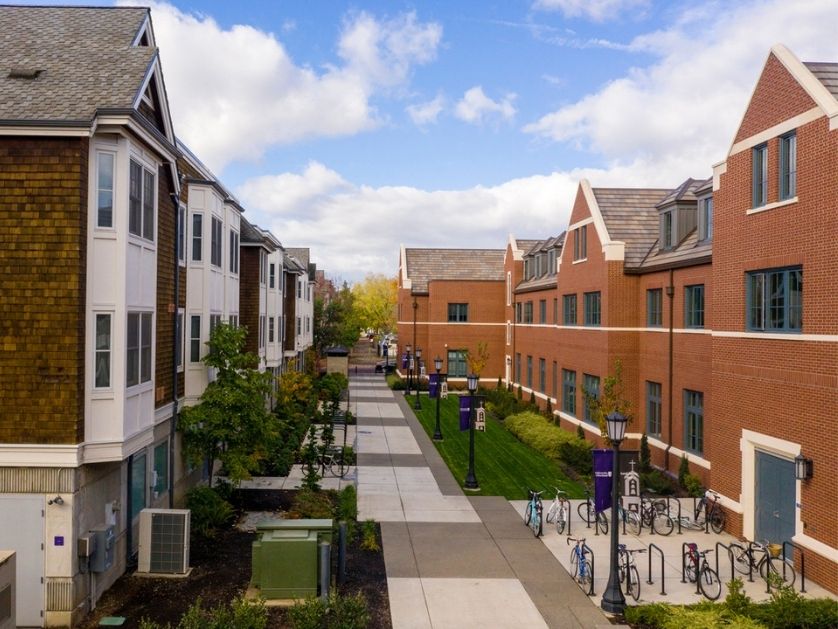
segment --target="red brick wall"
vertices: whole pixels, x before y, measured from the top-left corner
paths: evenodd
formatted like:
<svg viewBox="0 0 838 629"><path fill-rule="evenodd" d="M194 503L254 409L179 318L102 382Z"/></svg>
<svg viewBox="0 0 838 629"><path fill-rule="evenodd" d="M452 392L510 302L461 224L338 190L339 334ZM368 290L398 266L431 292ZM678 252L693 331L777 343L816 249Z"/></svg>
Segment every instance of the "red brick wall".
<svg viewBox="0 0 838 629"><path fill-rule="evenodd" d="M0 443L74 444L83 441L84 415L85 311L88 165L88 139L4 138L0 142L0 418Z"/></svg>

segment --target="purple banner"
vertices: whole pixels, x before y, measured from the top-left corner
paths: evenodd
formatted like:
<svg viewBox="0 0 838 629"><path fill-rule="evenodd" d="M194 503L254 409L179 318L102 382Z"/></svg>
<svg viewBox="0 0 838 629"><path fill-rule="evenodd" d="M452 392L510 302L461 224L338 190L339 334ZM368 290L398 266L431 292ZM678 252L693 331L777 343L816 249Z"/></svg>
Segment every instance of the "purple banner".
<svg viewBox="0 0 838 629"><path fill-rule="evenodd" d="M594 496L596 514L611 507L612 472L613 466L613 451L609 449L594 449L593 454Z"/></svg>
<svg viewBox="0 0 838 629"><path fill-rule="evenodd" d="M406 353L402 355L402 369L407 369L408 367L408 357Z"/></svg>
<svg viewBox="0 0 838 629"><path fill-rule="evenodd" d="M429 398L436 398L439 390L438 381L439 376L435 373L428 375L429 381L428 385L429 387Z"/></svg>
<svg viewBox="0 0 838 629"><path fill-rule="evenodd" d="M461 396L459 399L459 408L460 430L465 431L469 430L470 418L470 398L467 396Z"/></svg>

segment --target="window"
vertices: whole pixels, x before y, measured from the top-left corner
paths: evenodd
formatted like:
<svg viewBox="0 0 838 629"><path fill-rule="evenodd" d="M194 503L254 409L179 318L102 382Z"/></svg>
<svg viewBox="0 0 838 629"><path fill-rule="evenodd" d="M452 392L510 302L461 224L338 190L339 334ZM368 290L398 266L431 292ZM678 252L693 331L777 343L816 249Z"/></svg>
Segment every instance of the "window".
<svg viewBox="0 0 838 629"><path fill-rule="evenodd" d="M268 271L267 262L267 254L263 250L259 250L259 282L261 285L265 285L267 280ZM298 290L298 297L300 296Z"/></svg>
<svg viewBox="0 0 838 629"><path fill-rule="evenodd" d="M448 322L468 322L468 304L464 303L448 303Z"/></svg>
<svg viewBox="0 0 838 629"><path fill-rule="evenodd" d="M305 330L307 334L310 332L310 319L307 315L305 319Z"/></svg>
<svg viewBox="0 0 838 629"><path fill-rule="evenodd" d="M268 320L268 343L275 343L275 319L271 316Z"/></svg>
<svg viewBox="0 0 838 629"><path fill-rule="evenodd" d="M229 236L229 269L231 273L238 274L239 270L239 245L240 237L238 232L231 230Z"/></svg>
<svg viewBox="0 0 838 629"><path fill-rule="evenodd" d="M531 270L532 266L530 258L524 258L524 280L529 280L531 276Z"/></svg>
<svg viewBox="0 0 838 629"><path fill-rule="evenodd" d="M298 336L301 335L301 319L298 315L298 317L296 317L296 333Z"/></svg>
<svg viewBox="0 0 838 629"><path fill-rule="evenodd" d="M113 228L113 223L114 168L114 154L105 152L97 152L97 227L102 228Z"/></svg>
<svg viewBox="0 0 838 629"><path fill-rule="evenodd" d="M708 197L703 199L699 203L699 223L698 227L699 231L698 237L699 241L703 241L712 240L713 228L713 197Z"/></svg>
<svg viewBox="0 0 838 629"><path fill-rule="evenodd" d="M203 223L202 222L203 216L199 212L192 215L192 260L198 262L202 261L202 241L203 237L202 230Z"/></svg>
<svg viewBox="0 0 838 629"><path fill-rule="evenodd" d="M661 214L661 247L664 249L670 249L674 246L673 229L673 211L668 211Z"/></svg>
<svg viewBox="0 0 838 629"><path fill-rule="evenodd" d="M508 306L512 305L512 282L511 273L507 271L506 278L506 305Z"/></svg>
<svg viewBox="0 0 838 629"><path fill-rule="evenodd" d="M186 260L186 208L181 204L178 209L177 236L177 250L178 260L181 265L185 264Z"/></svg>
<svg viewBox="0 0 838 629"><path fill-rule="evenodd" d="M516 352L515 363L515 378L516 382L520 384L521 382L522 367L521 364L521 354Z"/></svg>
<svg viewBox="0 0 838 629"><path fill-rule="evenodd" d="M516 321L516 323L522 323L523 321L522 308L522 303L518 301L515 305Z"/></svg>
<svg viewBox="0 0 838 629"><path fill-rule="evenodd" d="M599 326L601 322L601 296L599 291L584 294L584 321L586 326Z"/></svg>
<svg viewBox="0 0 838 629"><path fill-rule="evenodd" d="M539 391L542 393L546 393L546 360L543 358L539 358Z"/></svg>
<svg viewBox="0 0 838 629"><path fill-rule="evenodd" d="M176 347L175 351L176 355L176 367L179 371L183 366L183 336L184 314L182 310L179 310L177 314L175 334L176 338Z"/></svg>
<svg viewBox="0 0 838 629"><path fill-rule="evenodd" d="M527 359L527 363L526 386L532 390L533 361L532 356L528 354Z"/></svg>
<svg viewBox="0 0 838 629"><path fill-rule="evenodd" d="M553 324L557 326L559 318L558 303L558 299L553 297L552 303L553 315L552 320L553 318Z"/></svg>
<svg viewBox="0 0 838 629"><path fill-rule="evenodd" d="M704 328L704 285L685 286L685 327L690 328Z"/></svg>
<svg viewBox="0 0 838 629"><path fill-rule="evenodd" d="M221 318L222 320L221 314L211 314L209 321L209 329L210 337L216 327L221 324Z"/></svg>
<svg viewBox="0 0 838 629"><path fill-rule="evenodd" d="M548 253L548 260L547 265L548 263L547 274L550 275L556 275L556 249L551 249Z"/></svg>
<svg viewBox="0 0 838 629"><path fill-rule="evenodd" d="M662 326L662 289L659 288L647 290L647 325L650 327L658 327Z"/></svg>
<svg viewBox="0 0 838 629"><path fill-rule="evenodd" d="M662 407L661 384L656 382L646 381L646 430L649 435L660 436L661 432L661 413Z"/></svg>
<svg viewBox="0 0 838 629"><path fill-rule="evenodd" d="M448 350L448 377L467 377L466 353L464 350Z"/></svg>
<svg viewBox="0 0 838 629"><path fill-rule="evenodd" d="M217 267L222 267L222 243L223 225L221 220L213 216L212 218L211 241L211 265Z"/></svg>
<svg viewBox="0 0 838 629"><path fill-rule="evenodd" d="M302 298L302 280L298 278L297 283L297 299ZM264 280L261 282L264 283Z"/></svg>
<svg viewBox="0 0 838 629"><path fill-rule="evenodd" d="M767 200L767 189L768 185L767 170L767 145L764 144L753 149L752 157L753 161L753 189L752 193L753 201L753 207L759 207L766 204Z"/></svg>
<svg viewBox="0 0 838 629"><path fill-rule="evenodd" d="M190 320L190 362L195 363L200 362L201 358L201 315L191 315Z"/></svg>
<svg viewBox="0 0 838 629"><path fill-rule="evenodd" d="M575 261L587 259L587 238L586 234L587 230L587 224L574 230L573 253L573 260Z"/></svg>
<svg viewBox="0 0 838 629"><path fill-rule="evenodd" d="M282 316L276 316L277 341L281 343L284 339L284 330L282 326Z"/></svg>
<svg viewBox="0 0 838 629"><path fill-rule="evenodd" d="M130 387L151 380L152 313L128 313L127 324L127 331L126 354L127 358L126 375L126 386Z"/></svg>
<svg viewBox="0 0 838 629"><path fill-rule="evenodd" d="M584 390L586 394L585 413L585 422L594 423L594 418L591 407L591 401L599 399L599 391L600 381L599 377L586 374L584 374Z"/></svg>
<svg viewBox="0 0 838 629"><path fill-rule="evenodd" d="M512 326L511 322L507 321L506 328L506 345L511 345L512 341Z"/></svg>
<svg viewBox="0 0 838 629"><path fill-rule="evenodd" d="M259 327L258 348L265 348L265 333L266 319L265 315L259 315Z"/></svg>
<svg viewBox="0 0 838 629"><path fill-rule="evenodd" d="M529 301L524 303L524 308L523 323L533 323L533 302Z"/></svg>
<svg viewBox="0 0 838 629"><path fill-rule="evenodd" d="M153 488L155 496L162 494L168 490L168 457L169 455L168 440L155 447L153 452L154 460L154 469L155 482Z"/></svg>
<svg viewBox="0 0 838 629"><path fill-rule="evenodd" d="M780 199L784 200L792 198L796 195L796 133L792 132L780 138Z"/></svg>
<svg viewBox="0 0 838 629"><path fill-rule="evenodd" d="M135 454L131 461L130 481L131 500L130 521L133 522L139 515L140 511L145 508L147 496L147 483L146 479L147 469L146 455L144 452L139 454Z"/></svg>
<svg viewBox="0 0 838 629"><path fill-rule="evenodd" d="M95 375L94 384L94 388L109 388L111 385L111 341L112 337L111 324L111 314L96 314L95 319L95 347L94 370Z"/></svg>
<svg viewBox="0 0 838 629"><path fill-rule="evenodd" d="M150 241L154 241L155 176L155 175L135 161L131 159L129 178L129 232Z"/></svg>
<svg viewBox="0 0 838 629"><path fill-rule="evenodd" d="M685 422L685 450L701 455L703 453L703 393L689 390L684 390Z"/></svg>
<svg viewBox="0 0 838 629"><path fill-rule="evenodd" d="M748 329L758 331L800 331L802 327L802 292L803 288L802 267L753 272L747 273L747 304L748 316L747 325Z"/></svg>
<svg viewBox="0 0 838 629"><path fill-rule="evenodd" d="M239 325L239 317L238 315L234 315L230 314L228 318L228 322L230 326L234 327L238 327Z"/></svg>
<svg viewBox="0 0 838 629"><path fill-rule="evenodd" d="M552 384L551 395L553 398L557 398L558 390L558 366L556 361L552 361Z"/></svg>
<svg viewBox="0 0 838 629"><path fill-rule="evenodd" d="M577 294L563 295L563 321L564 325L573 326L577 325Z"/></svg>
<svg viewBox="0 0 838 629"><path fill-rule="evenodd" d="M572 416L576 416L576 372L564 369L562 369L562 410Z"/></svg>
<svg viewBox="0 0 838 629"><path fill-rule="evenodd" d="M539 300L539 323L544 324L547 322L547 304L546 300Z"/></svg>
<svg viewBox="0 0 838 629"><path fill-rule="evenodd" d="M276 270L274 262L269 265L269 288L275 288L275 283L276 277L275 272Z"/></svg>

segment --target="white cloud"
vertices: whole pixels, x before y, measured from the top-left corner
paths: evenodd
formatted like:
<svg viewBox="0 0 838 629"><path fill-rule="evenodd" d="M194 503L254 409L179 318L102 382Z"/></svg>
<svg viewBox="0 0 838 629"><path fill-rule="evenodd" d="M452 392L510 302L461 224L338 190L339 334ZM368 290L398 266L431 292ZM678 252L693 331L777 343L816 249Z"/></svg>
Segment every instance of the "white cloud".
<svg viewBox="0 0 838 629"><path fill-rule="evenodd" d="M649 0L536 0L532 8L551 11L560 10L567 17L586 17L596 21L602 21L615 18L624 12L634 10L642 13L650 4Z"/></svg>
<svg viewBox="0 0 838 629"><path fill-rule="evenodd" d="M516 98L515 94L508 94L498 101L493 100L486 95L481 86L476 86L467 90L461 100L456 104L454 113L457 118L472 124L481 124L489 120L498 118L505 120L511 120L517 111L511 102Z"/></svg>
<svg viewBox="0 0 838 629"><path fill-rule="evenodd" d="M438 94L435 98L429 101L408 106L406 110L414 124L421 126L437 122L437 118L444 108L445 104L445 99L442 94Z"/></svg>
<svg viewBox="0 0 838 629"><path fill-rule="evenodd" d="M809 0L792 3L774 0L747 3L723 10L715 2L692 7L672 27L635 38L630 47L657 55L657 60L649 66L632 68L627 74L611 81L599 90L561 108L524 127L524 131L551 140L570 143L598 154L610 164L658 164L654 183L677 184L683 177L709 175L710 165L724 157L771 45L782 40L802 60L834 59L836 51L834 33L838 18L838 5L832 0Z"/></svg>
<svg viewBox="0 0 838 629"><path fill-rule="evenodd" d="M414 12L383 21L363 11L345 18L337 45L340 63L316 70L294 61L274 34L241 24L224 29L210 16L183 12L168 3L152 3L152 18L164 68L168 95L179 136L217 173L234 160L257 160L268 148L313 137L350 136L376 127L382 122L371 100L377 95L390 93L407 85L413 67L433 60L443 35L440 24L420 22Z"/></svg>

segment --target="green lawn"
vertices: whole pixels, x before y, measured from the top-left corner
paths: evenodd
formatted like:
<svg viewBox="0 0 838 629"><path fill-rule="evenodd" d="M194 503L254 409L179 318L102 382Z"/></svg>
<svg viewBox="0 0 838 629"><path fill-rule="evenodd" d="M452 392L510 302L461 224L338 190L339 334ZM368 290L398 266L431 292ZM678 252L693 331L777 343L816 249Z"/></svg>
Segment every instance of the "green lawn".
<svg viewBox="0 0 838 629"><path fill-rule="evenodd" d="M527 489L546 490L542 497L547 502L552 500L556 486L568 493L571 498L584 498L584 489L581 484L570 480L562 473L556 462L525 445L505 429L502 423L487 416L486 432L475 432L475 471L480 487L479 495L503 496L508 499L527 499ZM440 419L443 441L435 443L439 452L457 480L462 484L468 469L468 431L460 432L458 415L459 409L459 397L452 395L440 401ZM433 436L435 424L436 400L421 396L422 409L415 412L428 435Z"/></svg>

